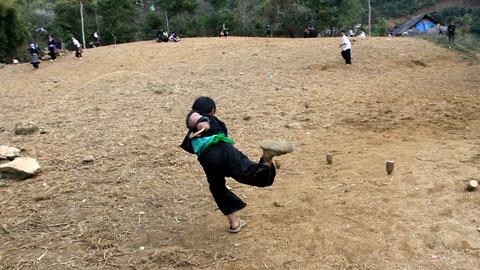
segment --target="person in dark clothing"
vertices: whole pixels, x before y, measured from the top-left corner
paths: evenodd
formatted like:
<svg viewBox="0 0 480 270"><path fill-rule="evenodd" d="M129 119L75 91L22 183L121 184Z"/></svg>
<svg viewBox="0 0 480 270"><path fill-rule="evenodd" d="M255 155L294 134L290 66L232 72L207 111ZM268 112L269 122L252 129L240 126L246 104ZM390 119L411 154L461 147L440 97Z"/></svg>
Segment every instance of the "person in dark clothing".
<svg viewBox="0 0 480 270"><path fill-rule="evenodd" d="M31 63L35 70L39 68L40 60L40 48L37 42L36 41L32 41L29 47L29 51L31 54L32 58Z"/></svg>
<svg viewBox="0 0 480 270"><path fill-rule="evenodd" d="M166 31L165 29L162 33L161 39L162 37L162 42L167 42L169 41L168 38L169 37L167 29Z"/></svg>
<svg viewBox="0 0 480 270"><path fill-rule="evenodd" d="M309 26L308 29L309 36L310 38L314 38L316 34L316 31L314 27L313 26Z"/></svg>
<svg viewBox="0 0 480 270"><path fill-rule="evenodd" d="M238 232L246 223L237 216L236 212L244 208L246 204L226 186L225 177L230 177L241 183L253 186L264 187L272 185L276 174L276 169L272 161L273 157L288 153L293 151L293 146L285 142L278 143L277 146L263 146L263 154L258 163L252 161L233 146L234 142L228 137L227 125L215 116L216 110L216 105L212 98L206 97L198 97L192 105L192 111L187 115L186 124L189 131L182 144L181 147L188 152L197 155L199 161L205 172L211 193L220 210L226 217L230 225L228 231L232 233Z"/></svg>
<svg viewBox="0 0 480 270"><path fill-rule="evenodd" d="M290 38L294 38L295 37L295 33L296 31L295 27L292 26L288 28L288 33Z"/></svg>
<svg viewBox="0 0 480 270"><path fill-rule="evenodd" d="M271 25L267 25L266 32L265 30L265 35L268 37L272 37L272 32L270 26Z"/></svg>
<svg viewBox="0 0 480 270"><path fill-rule="evenodd" d="M309 36L309 29L306 27L305 27L303 32L304 38L308 38Z"/></svg>
<svg viewBox="0 0 480 270"><path fill-rule="evenodd" d="M51 62L56 61L56 44L54 39L52 35L49 35L48 38L48 46L49 54L51 58Z"/></svg>
<svg viewBox="0 0 480 270"><path fill-rule="evenodd" d="M455 33L456 27L453 21L448 25L447 29L448 37L450 42L454 42L455 40Z"/></svg>

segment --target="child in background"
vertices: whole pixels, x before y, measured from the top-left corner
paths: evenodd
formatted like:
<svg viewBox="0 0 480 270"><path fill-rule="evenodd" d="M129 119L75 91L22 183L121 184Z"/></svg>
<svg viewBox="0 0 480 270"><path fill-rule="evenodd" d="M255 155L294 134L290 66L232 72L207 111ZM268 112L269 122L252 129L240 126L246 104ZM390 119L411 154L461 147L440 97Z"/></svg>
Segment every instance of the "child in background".
<svg viewBox="0 0 480 270"><path fill-rule="evenodd" d="M74 45L76 49L75 57L79 58L77 59L82 59L82 49L81 45L77 39L76 39L72 36L71 38L72 42Z"/></svg>
<svg viewBox="0 0 480 270"><path fill-rule="evenodd" d="M29 51L31 54L32 58L31 63L35 70L39 68L40 60L40 48L38 44L34 39L29 46Z"/></svg>

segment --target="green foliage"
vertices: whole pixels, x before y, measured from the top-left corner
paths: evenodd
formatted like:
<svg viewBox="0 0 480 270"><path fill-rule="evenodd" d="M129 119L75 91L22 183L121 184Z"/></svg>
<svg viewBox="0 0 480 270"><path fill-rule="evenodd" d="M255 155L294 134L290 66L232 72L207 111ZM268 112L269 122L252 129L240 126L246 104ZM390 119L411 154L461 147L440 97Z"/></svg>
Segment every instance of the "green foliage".
<svg viewBox="0 0 480 270"><path fill-rule="evenodd" d="M472 32L480 35L480 8L450 8L439 12L432 13L432 16L445 24L449 24L452 20L456 24L458 28L462 28L467 32Z"/></svg>
<svg viewBox="0 0 480 270"><path fill-rule="evenodd" d="M183 13L176 16L170 20L170 28L171 30L186 36L193 36L204 35L206 34L202 32L202 28L199 22L200 20L199 16L197 15L192 16L192 15L185 13Z"/></svg>
<svg viewBox="0 0 480 270"><path fill-rule="evenodd" d="M135 40L136 36L136 27L134 22L137 14L137 10L133 0L98 0L98 13L101 19L100 22L102 37L104 42L110 43L119 42L127 42Z"/></svg>
<svg viewBox="0 0 480 270"><path fill-rule="evenodd" d="M384 36L388 35L388 29L389 25L387 20L384 18L378 18L376 24L374 24L372 30L372 34L378 36Z"/></svg>
<svg viewBox="0 0 480 270"><path fill-rule="evenodd" d="M76 37L81 43L82 41L80 9L78 1L68 0L59 0L55 6L54 11L56 15L51 29L56 38L66 41L72 36ZM92 0L84 5L84 22L87 41L86 39L87 44L90 39L90 33L94 32L96 28L94 14L95 8Z"/></svg>
<svg viewBox="0 0 480 270"><path fill-rule="evenodd" d="M0 4L0 61L6 62L10 62L13 58L17 57L19 53L19 49L24 43L28 37L28 32L24 22L21 19L16 8L11 1L1 1Z"/></svg>
<svg viewBox="0 0 480 270"><path fill-rule="evenodd" d="M207 1L212 7L212 8L217 10L226 6L228 1L226 0L207 0Z"/></svg>
<svg viewBox="0 0 480 270"><path fill-rule="evenodd" d="M153 12L148 12L145 18L145 20L143 24L143 29L144 37L147 38L155 38L158 31L162 29L164 24L164 23L162 19L157 13Z"/></svg>
<svg viewBox="0 0 480 270"><path fill-rule="evenodd" d="M430 6L438 2L437 0L398 0L394 1L390 0L371 0L372 10L372 17L388 17L386 18L397 17L408 16L414 13L418 10L422 8Z"/></svg>
<svg viewBox="0 0 480 270"><path fill-rule="evenodd" d="M230 11L225 9L207 15L201 16L199 20L202 32L207 36L213 36L218 35L224 23L229 32L233 32L237 24L234 14Z"/></svg>
<svg viewBox="0 0 480 270"><path fill-rule="evenodd" d="M462 54L467 60L478 63L480 60L477 55L480 54L480 47L477 45L480 44L480 36L469 33L463 33L460 31L455 32L455 43L450 43L447 36L441 35L431 35L419 36L421 37L451 50L456 51Z"/></svg>
<svg viewBox="0 0 480 270"><path fill-rule="evenodd" d="M265 34L266 25L270 25L272 31L275 36L282 35L287 36L287 28L294 27L299 35L304 27L313 26L322 35L335 35L339 30L352 28L358 24L367 23L367 0L145 0L141 1L125 0L86 0L84 6L84 18L87 43L92 40L92 33L98 29L103 44L127 42L140 39L152 39L159 29L169 26L169 30L188 36L216 36L224 23L230 33L236 35L261 36ZM81 41L81 26L78 0L0 0L9 3L13 1L19 6L21 19L34 37L41 41L46 39L46 32L40 33L35 29L44 28L58 39L66 40L71 34ZM388 27L387 18L411 15L421 8L437 3L439 0L372 0L373 35L386 35ZM433 15L442 22L455 19L458 29L480 33L480 8L466 9L452 8L444 12ZM150 10L152 4L155 10Z"/></svg>

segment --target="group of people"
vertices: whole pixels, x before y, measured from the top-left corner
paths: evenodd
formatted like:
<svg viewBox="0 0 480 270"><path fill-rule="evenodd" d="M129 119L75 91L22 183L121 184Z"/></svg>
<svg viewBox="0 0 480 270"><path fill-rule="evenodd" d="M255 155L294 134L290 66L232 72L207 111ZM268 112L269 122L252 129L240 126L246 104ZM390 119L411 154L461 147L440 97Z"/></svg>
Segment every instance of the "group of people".
<svg viewBox="0 0 480 270"><path fill-rule="evenodd" d="M316 31L314 27L312 26L307 26L309 27L305 27L303 32L304 38L311 38L316 37Z"/></svg>
<svg viewBox="0 0 480 270"><path fill-rule="evenodd" d="M169 35L168 31L163 29L157 33L157 36L156 41L159 42L179 42L181 38L180 37L176 32L171 32Z"/></svg>
<svg viewBox="0 0 480 270"><path fill-rule="evenodd" d="M445 28L447 29L441 27L440 22L437 26L439 35L443 35L444 34L444 30L446 30L446 35L447 33L448 38L451 43L455 41L455 34L456 26L453 21Z"/></svg>
<svg viewBox="0 0 480 270"><path fill-rule="evenodd" d="M41 50L39 45L36 40L33 40L30 44L28 50L30 52L31 56L31 63L34 69L38 69L41 61ZM52 35L48 35L48 44L47 42L48 53L52 62L56 61L56 58L58 51L56 42Z"/></svg>
<svg viewBox="0 0 480 270"><path fill-rule="evenodd" d="M41 62L41 48L36 40L32 40L29 46L28 50L31 55L31 63L34 69L38 69ZM48 37L47 47L51 62L55 62L57 59L57 55L59 52L56 40L54 39L53 35L49 34ZM75 48L75 55L78 59L82 59L82 46L80 42L72 36L70 39Z"/></svg>
<svg viewBox="0 0 480 270"><path fill-rule="evenodd" d="M38 69L41 61L41 50L39 45L37 41L33 40L30 44L28 50L30 52L31 56L31 63L34 69ZM58 51L56 42L53 36L52 35L48 35L48 40L47 45L48 53L50 57L50 61L52 62L56 61Z"/></svg>

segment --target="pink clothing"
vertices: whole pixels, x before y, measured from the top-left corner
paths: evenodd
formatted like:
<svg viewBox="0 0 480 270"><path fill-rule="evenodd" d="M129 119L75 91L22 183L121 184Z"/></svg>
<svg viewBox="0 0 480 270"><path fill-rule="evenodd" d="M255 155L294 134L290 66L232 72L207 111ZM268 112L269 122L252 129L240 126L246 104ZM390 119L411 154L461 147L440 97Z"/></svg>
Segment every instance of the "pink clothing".
<svg viewBox="0 0 480 270"><path fill-rule="evenodd" d="M198 123L198 119L199 121L203 116L196 112L195 112L191 114L188 121L188 127L192 129L196 128Z"/></svg>

